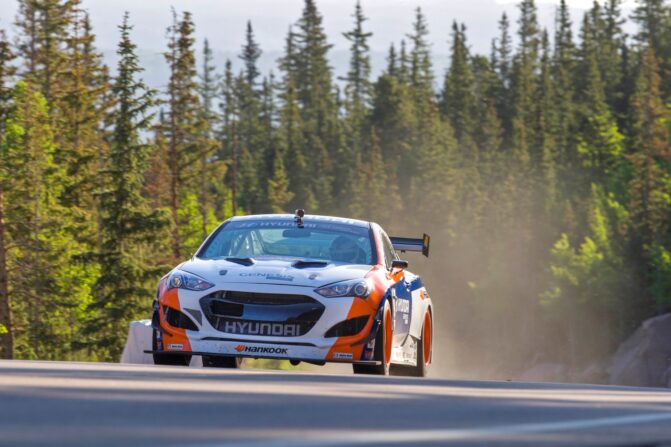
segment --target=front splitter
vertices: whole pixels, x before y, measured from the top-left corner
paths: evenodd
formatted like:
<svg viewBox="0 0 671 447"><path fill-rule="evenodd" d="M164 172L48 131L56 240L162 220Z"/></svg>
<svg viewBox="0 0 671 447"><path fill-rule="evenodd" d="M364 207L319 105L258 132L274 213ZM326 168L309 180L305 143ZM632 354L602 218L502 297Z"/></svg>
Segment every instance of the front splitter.
<svg viewBox="0 0 671 447"><path fill-rule="evenodd" d="M380 361L359 360L355 361L347 359L320 359L298 358L272 356L248 354L228 354L208 352L186 351L168 351L146 350L142 352L147 354L188 355L220 357L233 357L259 359L286 360L291 361L291 360L309 363L333 363L348 364L381 365Z"/></svg>

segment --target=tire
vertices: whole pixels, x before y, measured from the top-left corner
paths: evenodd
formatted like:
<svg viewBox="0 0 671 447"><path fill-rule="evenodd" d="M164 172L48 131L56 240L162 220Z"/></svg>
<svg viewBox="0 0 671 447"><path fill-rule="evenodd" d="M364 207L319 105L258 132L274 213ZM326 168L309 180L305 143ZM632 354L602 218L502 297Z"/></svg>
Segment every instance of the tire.
<svg viewBox="0 0 671 447"><path fill-rule="evenodd" d="M241 367L242 362L242 358L229 356L207 356L203 355L202 358L203 367L228 368L233 369L237 369Z"/></svg>
<svg viewBox="0 0 671 447"><path fill-rule="evenodd" d="M191 355L169 354L153 353L154 365L188 366L189 366L191 359ZM155 328L152 333L152 350L155 351L158 349L158 332Z"/></svg>
<svg viewBox="0 0 671 447"><path fill-rule="evenodd" d="M428 374L429 366L431 362L432 352L433 326L430 312L426 312L422 329L422 336L417 345L417 365L409 368L409 375L415 377L424 377Z"/></svg>
<svg viewBox="0 0 671 447"><path fill-rule="evenodd" d="M385 301L382 314L383 314L382 323L376 334L374 352L374 359L381 362L381 365L352 364L354 374L385 375L389 375L391 363L391 355L393 336L392 319L391 308L389 302Z"/></svg>

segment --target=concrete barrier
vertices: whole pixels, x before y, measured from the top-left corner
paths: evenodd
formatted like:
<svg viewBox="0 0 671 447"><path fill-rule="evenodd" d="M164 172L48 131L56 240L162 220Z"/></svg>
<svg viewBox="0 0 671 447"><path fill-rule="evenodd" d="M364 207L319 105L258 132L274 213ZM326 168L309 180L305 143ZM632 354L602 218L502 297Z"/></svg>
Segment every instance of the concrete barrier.
<svg viewBox="0 0 671 447"><path fill-rule="evenodd" d="M152 333L151 320L131 321L129 328L127 339L121 358L120 363L131 364L154 364L152 355L144 352L146 350L151 350L152 346ZM190 365L192 367L202 367L202 360L200 356L193 356Z"/></svg>

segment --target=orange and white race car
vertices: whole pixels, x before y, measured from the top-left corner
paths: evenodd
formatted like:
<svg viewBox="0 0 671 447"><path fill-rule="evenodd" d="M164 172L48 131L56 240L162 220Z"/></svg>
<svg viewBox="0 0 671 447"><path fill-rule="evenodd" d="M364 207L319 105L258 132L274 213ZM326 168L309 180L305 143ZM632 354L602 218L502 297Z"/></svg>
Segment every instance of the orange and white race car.
<svg viewBox="0 0 671 447"><path fill-rule="evenodd" d="M256 215L232 218L224 222L209 236L191 259L181 264L161 279L154 305L152 352L155 364L188 365L192 355L201 355L204 366L238 368L243 357L285 359L295 364L306 362L322 365L328 362L351 363L355 373L365 374L425 376L432 359L434 309L429 295L420 278L407 270L408 262L399 259L396 252L417 251L429 255L429 238L389 238L382 228L375 223L343 218L307 215L300 209L293 215Z"/></svg>

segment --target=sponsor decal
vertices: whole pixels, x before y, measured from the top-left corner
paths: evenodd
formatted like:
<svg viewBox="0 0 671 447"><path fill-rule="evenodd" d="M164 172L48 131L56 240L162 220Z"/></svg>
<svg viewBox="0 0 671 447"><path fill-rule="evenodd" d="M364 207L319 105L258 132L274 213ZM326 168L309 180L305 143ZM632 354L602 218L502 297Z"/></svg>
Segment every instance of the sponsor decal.
<svg viewBox="0 0 671 447"><path fill-rule="evenodd" d="M183 344L169 344L168 346L168 350L182 350L184 349Z"/></svg>
<svg viewBox="0 0 671 447"><path fill-rule="evenodd" d="M257 346L240 345L236 345L235 350L239 353L264 354L287 355L288 348Z"/></svg>
<svg viewBox="0 0 671 447"><path fill-rule="evenodd" d="M408 313L409 312L410 302L409 300L401 299L400 298L397 302L397 310L404 313Z"/></svg>
<svg viewBox="0 0 671 447"><path fill-rule="evenodd" d="M253 277L262 278L268 280L290 281L294 281L294 277L289 275L276 274L272 273L248 273L242 272L244 273L239 273L239 276L244 277Z"/></svg>
<svg viewBox="0 0 671 447"><path fill-rule="evenodd" d="M294 277L287 275L281 275L277 274L279 275L267 275L266 278L268 280L291 281L293 281Z"/></svg>
<svg viewBox="0 0 671 447"><path fill-rule="evenodd" d="M348 353L334 352L333 357L335 359L353 359L353 355L352 353Z"/></svg>
<svg viewBox="0 0 671 447"><path fill-rule="evenodd" d="M396 305L397 311L401 312L404 323L407 325L409 321L410 304L410 300L403 299L400 298L396 301Z"/></svg>
<svg viewBox="0 0 671 447"><path fill-rule="evenodd" d="M224 327L224 332L231 333L249 335L278 336L296 336L300 335L300 324L289 324L281 323L259 322L232 321L226 321Z"/></svg>

